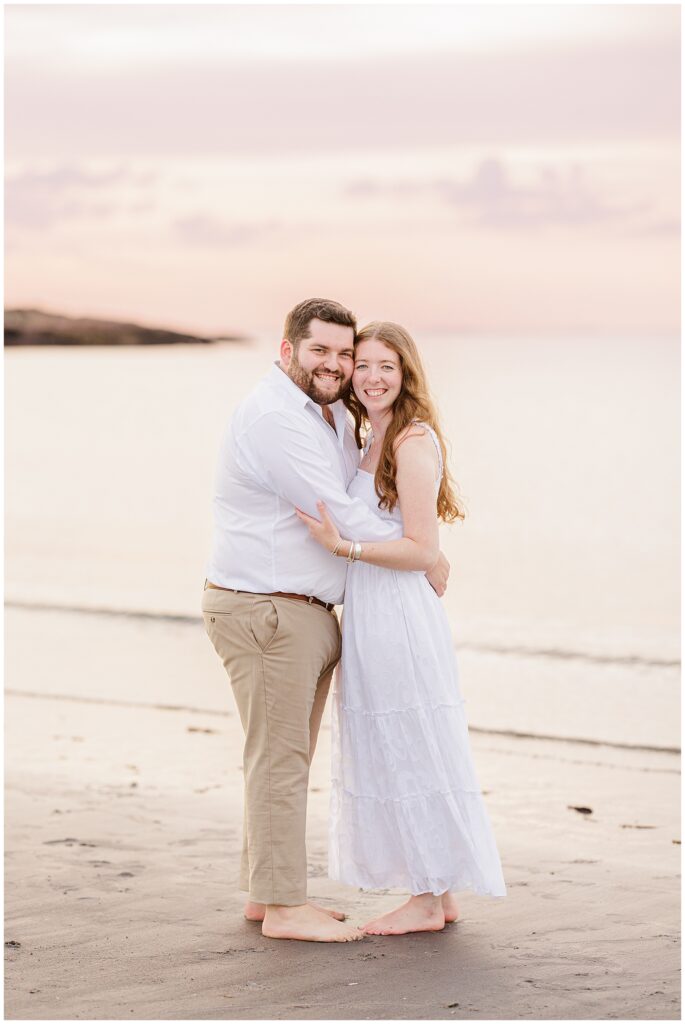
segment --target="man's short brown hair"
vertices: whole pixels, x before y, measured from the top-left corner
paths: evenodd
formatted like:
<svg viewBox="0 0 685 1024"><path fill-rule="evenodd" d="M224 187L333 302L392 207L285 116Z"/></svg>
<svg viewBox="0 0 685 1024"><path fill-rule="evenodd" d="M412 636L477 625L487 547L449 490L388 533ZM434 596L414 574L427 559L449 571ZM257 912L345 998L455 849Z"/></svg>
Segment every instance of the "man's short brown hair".
<svg viewBox="0 0 685 1024"><path fill-rule="evenodd" d="M336 301L318 298L311 298L300 303L291 310L287 315L284 327L284 338L288 340L296 352L300 341L309 336L309 324L314 318L352 328L356 334L357 321L354 314Z"/></svg>

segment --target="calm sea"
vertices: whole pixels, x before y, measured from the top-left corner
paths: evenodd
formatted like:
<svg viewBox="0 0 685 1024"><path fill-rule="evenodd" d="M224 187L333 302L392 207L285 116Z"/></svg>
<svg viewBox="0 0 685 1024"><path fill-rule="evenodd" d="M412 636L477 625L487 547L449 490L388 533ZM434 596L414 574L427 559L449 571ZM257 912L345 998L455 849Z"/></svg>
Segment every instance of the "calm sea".
<svg viewBox="0 0 685 1024"><path fill-rule="evenodd" d="M637 672L648 693L661 693L665 719L670 719L679 652L679 345L676 339L434 338L422 341L422 349L451 448L451 467L469 511L466 522L442 530L442 546L453 565L446 601L458 648L498 661L479 689L489 707L506 688L507 663L519 679L524 662L546 667L539 686L560 687L571 703L580 673L589 694L600 685L630 688L625 673ZM7 349L6 355L6 597L8 601L196 615L210 541L212 481L220 434L231 411L277 356L275 343L260 341L209 347Z"/></svg>

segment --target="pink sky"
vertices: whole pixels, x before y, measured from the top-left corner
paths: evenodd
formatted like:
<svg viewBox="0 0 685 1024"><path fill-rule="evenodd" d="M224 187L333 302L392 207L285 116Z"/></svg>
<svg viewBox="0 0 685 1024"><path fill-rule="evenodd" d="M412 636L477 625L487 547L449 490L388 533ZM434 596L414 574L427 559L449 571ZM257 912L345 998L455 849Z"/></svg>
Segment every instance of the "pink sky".
<svg viewBox="0 0 685 1024"><path fill-rule="evenodd" d="M428 331L661 333L679 328L680 14L678 6L548 6L98 6L6 6L6 305L127 318L199 331L273 330L296 301L315 294L339 298L366 320L382 316Z"/></svg>

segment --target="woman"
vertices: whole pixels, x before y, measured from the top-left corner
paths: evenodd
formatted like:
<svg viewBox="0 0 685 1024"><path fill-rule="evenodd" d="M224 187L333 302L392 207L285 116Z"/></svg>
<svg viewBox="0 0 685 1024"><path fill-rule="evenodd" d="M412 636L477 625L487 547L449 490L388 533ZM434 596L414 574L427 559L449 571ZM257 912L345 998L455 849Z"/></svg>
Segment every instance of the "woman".
<svg viewBox="0 0 685 1024"><path fill-rule="evenodd" d="M320 503L321 522L298 512L316 540L348 563L343 625L343 652L333 710L333 780L329 872L332 878L362 888L403 887L413 894L401 907L364 925L366 934L402 934L415 931L439 930L459 916L454 892L463 889L495 896L506 895L501 865L473 766L449 623L442 604L424 576L438 558L438 519L448 522L464 517L445 466L445 448L416 345L402 326L377 321L362 329L355 342L355 367L348 404L355 418L357 442L361 448L361 427L368 427L360 466L348 492L364 499L380 516L397 523L397 539L382 543L364 543L362 538L343 538Z"/></svg>

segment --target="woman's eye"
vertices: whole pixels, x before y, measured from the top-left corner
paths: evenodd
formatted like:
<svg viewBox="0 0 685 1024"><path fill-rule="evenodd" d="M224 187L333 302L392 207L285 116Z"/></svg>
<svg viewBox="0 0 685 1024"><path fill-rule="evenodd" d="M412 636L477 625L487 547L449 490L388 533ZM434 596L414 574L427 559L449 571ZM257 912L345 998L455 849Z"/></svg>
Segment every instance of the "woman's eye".
<svg viewBox="0 0 685 1024"><path fill-rule="evenodd" d="M361 363L357 363L355 369L358 370L367 369L366 364Z"/></svg>

